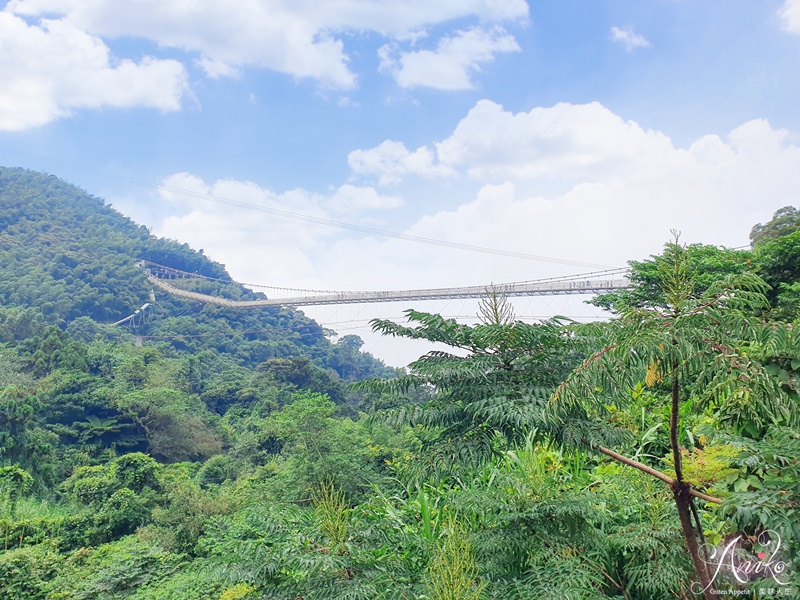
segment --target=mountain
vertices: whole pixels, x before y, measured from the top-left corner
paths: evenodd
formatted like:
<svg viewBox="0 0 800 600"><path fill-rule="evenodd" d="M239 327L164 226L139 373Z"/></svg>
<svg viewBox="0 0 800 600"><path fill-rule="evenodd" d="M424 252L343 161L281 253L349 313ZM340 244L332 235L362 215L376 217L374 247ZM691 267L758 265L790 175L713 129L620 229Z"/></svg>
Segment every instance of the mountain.
<svg viewBox="0 0 800 600"><path fill-rule="evenodd" d="M154 290L136 263L142 259L175 269L231 282L225 267L182 243L152 236L146 228L128 219L96 197L51 175L14 168L0 168L0 342L13 342L41 333L47 325L55 325L87 341L97 335L114 335L104 326L122 320L146 303L151 303L143 318L127 322L128 330L143 340L158 340L179 351L198 352L206 350L224 353L243 366L254 367L268 360L297 356L306 358L319 367L333 369L344 380L395 374L374 358L358 351L360 344L349 335L339 344L330 344L326 330L294 308L268 307L255 310L234 310L198 304ZM265 297L237 285L206 281L199 284L205 293L221 293L235 299L253 299Z"/></svg>
<svg viewBox="0 0 800 600"><path fill-rule="evenodd" d="M426 312L410 315L418 330L383 320L375 325L386 333L443 341L454 348L472 347L468 356L429 353L397 380L348 386L346 381L393 372L361 351L356 335L330 343L326 331L297 311L279 308L240 311L195 304L152 291L138 261L147 260L214 279L173 284L237 299L259 296L231 281L223 266L177 242L157 238L91 196L48 175L0 168L0 553L0 599L203 600L273 598L577 598L683 598L702 572L686 551L689 536L672 509L678 487L698 499L691 512L709 545L756 539L769 526L763 554L800 565L796 512L800 501L800 436L797 425L800 230L779 211L751 252L671 244L663 255L631 264L633 291L602 300L625 315L611 322L560 327L555 321L534 325L506 321L500 298L493 298L495 319L470 327ZM734 281L749 266L772 283L772 303L752 290L765 289L749 272ZM786 590L800 588L800 571L785 569ZM683 464L684 481L674 481L668 467ZM663 352L689 357L676 368ZM666 293L680 301L664 310ZM155 306L124 319L145 302ZM658 341L679 336L679 348ZM795 326L772 319L785 313ZM758 548L736 548L743 557ZM768 549L776 538L786 546Z"/></svg>

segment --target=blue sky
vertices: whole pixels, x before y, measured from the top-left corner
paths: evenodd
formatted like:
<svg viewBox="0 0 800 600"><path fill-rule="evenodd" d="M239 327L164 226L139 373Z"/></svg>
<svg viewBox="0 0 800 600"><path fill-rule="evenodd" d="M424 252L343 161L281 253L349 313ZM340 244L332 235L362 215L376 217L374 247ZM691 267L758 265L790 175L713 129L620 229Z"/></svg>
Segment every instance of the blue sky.
<svg viewBox="0 0 800 600"><path fill-rule="evenodd" d="M207 198L217 196L279 210L409 234L615 267L658 251L672 228L682 229L686 241L742 246L752 225L798 199L800 183L800 0L637 1L411 0L390 2L365 0L243 0L234 4L197 0L93 0L15 0L0 3L0 164L49 171L101 197L157 234L188 242L226 265L237 280L282 286L330 289L410 288L520 280L585 271L587 267L459 252L353 232L221 205ZM367 317L400 315L403 306L306 311L342 333L360 333L374 352L397 365L411 359L420 347L398 352L368 333ZM518 303L521 316L560 312L588 318L587 310L574 298ZM474 314L474 304L420 307L455 314Z"/></svg>

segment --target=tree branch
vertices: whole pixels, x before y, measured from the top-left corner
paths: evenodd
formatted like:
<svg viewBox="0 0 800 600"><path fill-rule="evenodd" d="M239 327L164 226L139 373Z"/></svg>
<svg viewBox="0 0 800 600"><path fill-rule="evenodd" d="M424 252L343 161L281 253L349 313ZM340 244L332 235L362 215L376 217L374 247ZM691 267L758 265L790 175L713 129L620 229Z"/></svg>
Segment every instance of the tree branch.
<svg viewBox="0 0 800 600"><path fill-rule="evenodd" d="M568 379L566 380L558 387L553 396L554 400L558 398L561 392L574 377L578 375L592 363L596 360L600 358L608 352L615 348L617 344L614 343L597 352L588 359L570 375Z"/></svg>
<svg viewBox="0 0 800 600"><path fill-rule="evenodd" d="M688 488L688 493L693 496L711 503L720 504L724 501L719 498L705 494L696 490L692 488Z"/></svg>
<svg viewBox="0 0 800 600"><path fill-rule="evenodd" d="M675 480L667 475L655 469L633 459L631 459L605 447L597 445L593 447L602 453L622 463L635 468L656 478L671 486L675 483ZM588 443L584 439L584 443Z"/></svg>
<svg viewBox="0 0 800 600"><path fill-rule="evenodd" d="M593 446L585 439L582 441L589 446L617 461L637 469L658 479L672 487L677 483L676 480L661 472L649 466L637 461L624 456L614 451L599 445ZM690 487L687 490L689 494L693 496L711 503L721 504L723 500L698 491Z"/></svg>

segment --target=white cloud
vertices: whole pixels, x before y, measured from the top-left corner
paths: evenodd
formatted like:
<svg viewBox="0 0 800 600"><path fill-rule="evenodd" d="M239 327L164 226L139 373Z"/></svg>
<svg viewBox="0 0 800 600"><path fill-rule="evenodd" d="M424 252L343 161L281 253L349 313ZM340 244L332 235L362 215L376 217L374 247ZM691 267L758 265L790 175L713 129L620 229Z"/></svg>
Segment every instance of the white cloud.
<svg viewBox="0 0 800 600"><path fill-rule="evenodd" d="M470 112L446 141L436 144L441 164L470 174L481 183L473 198L454 210L439 211L435 202L405 233L601 264L624 265L625 261L657 252L673 227L684 230L686 241L738 245L746 243L750 226L769 217L776 208L795 201L800 181L800 150L786 131L774 129L764 120L745 123L725 137L706 135L686 148L675 147L664 133L645 130L596 104L581 105L562 104L515 115L485 101ZM319 272L331 278L351 282L351 287L449 285L525 279L559 273L559 267L437 250L391 240L339 242L319 263ZM364 266L355 273L336 273L335 264L347 264L359 255ZM555 178L565 182L562 191L552 192L540 182ZM441 187L430 192L431 198L443 192ZM368 277L376 284L353 279Z"/></svg>
<svg viewBox="0 0 800 600"><path fill-rule="evenodd" d="M572 125L554 134L553 145L563 147L565 155L551 162L551 172L522 169L520 161L512 161L495 183L481 183L472 197L453 210L438 210L436 201L403 233L528 253L615 266L659 252L673 227L682 231L684 242L714 243L732 246L746 245L750 228L757 222L765 222L778 207L797 202L796 190L800 188L800 150L787 132L773 129L764 119L745 123L725 137L706 135L684 149L675 147L663 133L647 132L618 117L600 122L594 135L608 138L609 144L582 146L594 154L589 164L614 166L575 172L588 158L574 141L584 133L583 107L564 105L557 110L573 114ZM529 261L512 260L375 238L335 240L323 254L310 258L319 279L318 287L329 289L408 289L519 281L586 271L582 269ZM519 315L563 314L577 316L593 313L592 309L562 297L514 300ZM431 348L408 347L395 340L384 340L362 329L357 332L367 341L366 348L401 365ZM475 314L475 303L452 301L435 305L413 304L416 309L465 315ZM554 177L573 180L564 191L535 193L536 181L526 174L540 171L539 178ZM495 147L508 133L489 119L484 124L484 147ZM334 322L344 320L341 312L317 310L314 316ZM383 316L377 306L345 314ZM387 317L398 318L406 306L398 306ZM433 198L443 190L438 188L429 195ZM530 125L519 134L532 133Z"/></svg>
<svg viewBox="0 0 800 600"><path fill-rule="evenodd" d="M209 255L226 264L248 265L238 272L241 280L258 282L258 274L269 264L271 280L309 287L315 275L311 255L323 252L343 230L326 225L321 221L344 221L357 224L374 225L376 212L397 208L403 204L401 197L382 195L372 188L345 184L324 195L301 189L290 190L280 193L260 187L256 183L233 180L221 180L209 183L190 173L175 173L165 179L159 193L161 199L173 206L173 216L168 217L155 231L159 235L187 241L197 247L203 247ZM231 203L244 203L264 210L256 210L231 207ZM279 212L308 216L306 221L277 214Z"/></svg>
<svg viewBox="0 0 800 600"><path fill-rule="evenodd" d="M454 174L453 170L448 167L435 164L435 156L433 151L423 146L413 152L408 151L404 143L388 140L374 148L366 150L358 150L351 152L348 156L348 163L354 174L368 176L377 176L380 184L385 185L400 182L403 176L410 174L426 177L447 176Z"/></svg>
<svg viewBox="0 0 800 600"><path fill-rule="evenodd" d="M351 165L362 175L399 177L447 169L474 177L461 182L473 190L454 208L443 209L450 181L427 180L426 193L399 210L409 226L385 225L381 227L411 235L614 266L658 252L674 227L682 231L684 241L738 246L747 243L749 230L756 222L765 222L777 208L796 202L800 182L800 149L789 132L773 128L766 120L748 121L724 136L705 135L686 147L676 147L664 133L646 130L597 104L581 105L562 104L515 114L485 100L474 107L446 140L409 152L401 142L387 142L364 154L351 155ZM289 287L323 289L408 289L519 281L586 271L582 268L505 258L346 232L321 225L181 198L183 214L165 220L155 233L187 241L225 264L238 280ZM374 189L345 184L324 195L298 190L276 193L247 182L221 181L210 184L186 174L173 176L169 182L176 187L324 218L366 223L380 210L400 205L399 198L381 196ZM334 323L377 316L398 317L405 306L369 306L309 311L336 329ZM577 301L558 298L516 300L519 314L584 314L592 312ZM387 341L360 329L369 350L400 364L427 350L416 346L410 351L396 340ZM474 314L474 302L454 301L415 307L453 314ZM542 183L554 178L563 183L555 190ZM417 167L408 161L416 155Z"/></svg>
<svg viewBox="0 0 800 600"><path fill-rule="evenodd" d="M379 52L382 71L391 73L400 87L428 87L436 89L450 91L472 89L471 74L480 69L480 64L492 61L498 53L517 52L521 50L515 39L499 26L489 29L477 27L464 31L458 31L454 36L447 36L440 40L435 50L424 50L400 52L397 46L383 46Z"/></svg>
<svg viewBox="0 0 800 600"><path fill-rule="evenodd" d="M616 43L620 43L624 45L626 50L629 52L636 48L645 47L650 47L652 44L643 36L635 33L632 28L620 28L615 26L611 28L610 39Z"/></svg>
<svg viewBox="0 0 800 600"><path fill-rule="evenodd" d="M212 0L161 1L133 0L122 2L111 0L11 0L6 10L22 15L37 17L59 15L76 26L96 35L107 37L133 36L151 40L163 46L199 53L201 65L210 76L216 77L237 72L238 68L252 66L270 69L301 78L308 77L338 88L354 87L356 78L349 67L342 41L333 36L337 33L355 31L373 31L391 37L404 38L430 26L463 17L475 17L485 22L526 19L529 8L524 0L446 0L435 2L408 0L388 3L381 0L329 0L322 2L307 0L284 2L277 0L240 0L232 10L231 5Z"/></svg>
<svg viewBox="0 0 800 600"><path fill-rule="evenodd" d="M409 0L387 3L382 0L337 0L319 1L241 0L235 7L213 0L132 0L124 2L109 0L10 0L0 12L0 130L25 130L68 115L79 109L109 107L149 107L164 111L179 110L182 96L188 92L186 68L178 61L147 57L134 61L112 56L104 40L116 38L138 38L151 41L163 48L177 49L190 53L190 59L211 78L237 77L248 67L269 69L298 78L310 78L329 88L347 89L355 87L357 79L344 48L343 36L371 32L409 44L426 36L427 28L457 19L476 19L483 23L524 22L529 12L525 0L444 0L437 2ZM470 86L470 74L497 53L518 49L512 37L498 28L474 29L443 39L426 68L419 62L428 55L410 52L400 57L397 76L402 85L429 85L459 90Z"/></svg>
<svg viewBox="0 0 800 600"><path fill-rule="evenodd" d="M783 29L788 32L796 34L800 34L800 0L785 0L783 5L778 14L781 19Z"/></svg>
<svg viewBox="0 0 800 600"><path fill-rule="evenodd" d="M564 179L590 179L596 176L628 175L632 165L637 165L637 174L652 167L654 154L661 158L671 141L662 133L644 130L632 121L626 121L597 102L584 105L561 103L549 108L537 107L526 113L510 113L494 102L484 100L479 102L457 126L452 135L436 145L438 160L447 167L464 172L470 177L480 181L502 181L509 178L526 179L545 177Z"/></svg>
<svg viewBox="0 0 800 600"><path fill-rule="evenodd" d="M456 208L446 210L434 199L446 189L433 180L426 198L416 198L413 207L427 207L402 233L613 266L658 251L673 227L684 231L686 241L738 245L745 243L751 225L769 218L774 209L796 201L796 191L800 186L800 149L785 130L775 130L764 120L746 122L725 137L706 135L686 148L675 147L664 133L647 131L596 104L576 105L562 104L515 115L489 103L475 107L447 140L459 140L460 154L449 154L461 171L481 173L470 198ZM471 284L527 279L564 273L565 267L453 251L388 239L343 234L335 229L192 201L193 219L206 219L203 228L186 217L175 217L161 233L202 245L208 252L214 231L225 231L211 253L230 266L235 274L244 269L251 280L328 289L379 289ZM327 218L338 218L348 209L368 217L374 208L397 206L399 200L382 197L370 188L341 187L325 196L297 190L276 194L246 183L229 181L208 186L214 194ZM238 262L231 253L246 246L251 256L288 245L303 256L304 270L293 272L292 264L271 259L268 271L251 260ZM566 184L558 191L536 192L537 181L560 177ZM549 142L544 153L519 142L527 138ZM394 149L401 158L413 154L394 141L380 147ZM492 153L505 142L513 148L498 158ZM517 138L509 139L509 130L517 128ZM426 158L426 169L437 166Z"/></svg>
<svg viewBox="0 0 800 600"><path fill-rule="evenodd" d="M564 180L583 180L609 176L630 177L632 164L637 177L644 176L657 165L654 157L663 158L665 149L672 147L669 138L660 132L646 131L634 122L624 120L597 102L580 106L562 102L550 108L537 107L530 111L515 114L505 111L501 105L488 100L482 100L459 122L451 136L434 144L435 150L423 145L411 154L401 142L388 140L373 149L352 151L347 159L355 175L378 176L380 184L397 183L405 176L451 177L460 173L481 182L496 182L545 178Z"/></svg>
<svg viewBox="0 0 800 600"><path fill-rule="evenodd" d="M223 77L238 78L240 75L240 71L236 68L223 61L204 56L197 60L197 65L205 72L207 76L213 79L217 79Z"/></svg>
<svg viewBox="0 0 800 600"><path fill-rule="evenodd" d="M432 25L472 15L486 22L527 19L528 7L526 0L400 0L390 3L383 0L296 0L287 3L277 0L239 0L234 11L214 0L193 0L153 2L148 0L132 0L123 4L108 0L11 0L8 4L9 10L26 15L67 14L73 20L93 30L101 30L108 35L122 35L134 33L146 23L157 25L153 35L162 36L173 24L184 30L202 28L200 36L229 27L230 23L244 23L249 18L257 21L247 26L247 31L265 25L274 30L275 25L269 25L269 19L283 24L302 21L315 30L346 31L373 31L392 36L406 35ZM179 18L189 19L185 24L177 23Z"/></svg>
<svg viewBox="0 0 800 600"><path fill-rule="evenodd" d="M398 196L383 196L374 189L369 187L361 187L345 184L334 191L329 200L328 207L338 213L352 214L368 210L390 209L397 208L403 205L403 199Z"/></svg>
<svg viewBox="0 0 800 600"><path fill-rule="evenodd" d="M145 107L166 111L179 110L182 96L186 89L186 74L182 64L173 60L158 60L147 56L137 64L129 60L115 61L102 41L64 21L44 20L38 25L29 25L22 19L6 12L0 12L0 130L21 130L42 125L69 114L75 109L110 107L122 108Z"/></svg>
<svg viewBox="0 0 800 600"><path fill-rule="evenodd" d="M663 142L667 137L634 130L622 119L605 123L605 135L627 148L598 147L597 163L621 163L618 168L606 172L598 170L555 193L526 192L526 181L512 177L503 182L480 184L473 197L452 210L438 210L435 203L404 234L622 267L628 259L641 259L659 251L673 227L683 231L685 241L739 246L747 243L749 230L756 223L766 221L777 207L796 202L796 190L800 184L800 149L785 131L775 130L764 120L747 122L725 137L706 135L684 149ZM579 271L569 267L533 262L508 260L382 239L336 240L329 250L313 260L326 288L379 289L474 285L566 274ZM579 135L584 123L575 118L573 130L562 132L563 139ZM572 174L572 165L566 160L553 164L555 172L565 168L564 178ZM487 122L486 135L502 139L505 130L497 131ZM637 149L648 149L643 158L636 157ZM337 265L360 265L355 271Z"/></svg>
<svg viewBox="0 0 800 600"><path fill-rule="evenodd" d="M359 102L355 101L349 96L341 96L336 100L336 105L341 108L356 108L360 106Z"/></svg>

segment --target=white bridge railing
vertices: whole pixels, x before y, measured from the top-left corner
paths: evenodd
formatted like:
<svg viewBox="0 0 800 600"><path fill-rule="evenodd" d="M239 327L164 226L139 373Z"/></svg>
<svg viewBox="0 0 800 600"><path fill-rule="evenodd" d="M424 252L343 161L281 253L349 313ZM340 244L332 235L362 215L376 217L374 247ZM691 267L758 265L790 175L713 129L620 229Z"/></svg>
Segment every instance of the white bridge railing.
<svg viewBox="0 0 800 600"><path fill-rule="evenodd" d="M246 301L239 301L183 290L150 272L147 277L152 284L173 295L201 302L232 308L248 308L274 306L328 305L401 301L418 301L438 299L467 298L476 298L484 296L488 289L493 289L509 297L516 296L532 296L603 293L630 287L626 269L620 269L567 277L522 282L479 286L389 291L361 291L323 292L311 295Z"/></svg>

